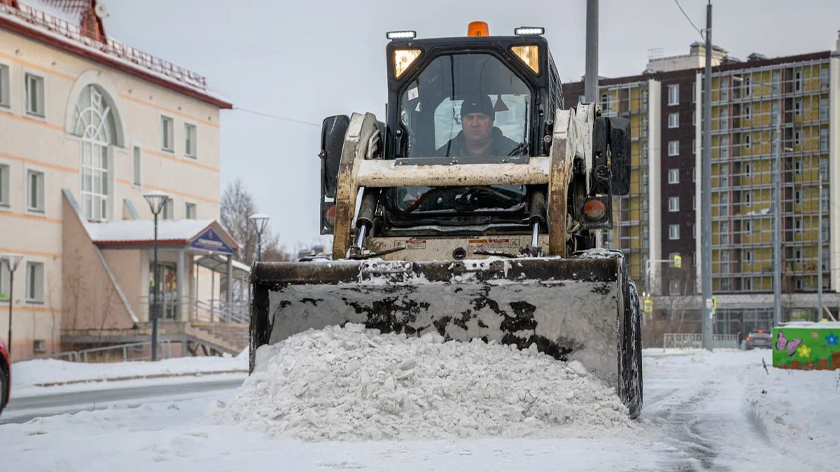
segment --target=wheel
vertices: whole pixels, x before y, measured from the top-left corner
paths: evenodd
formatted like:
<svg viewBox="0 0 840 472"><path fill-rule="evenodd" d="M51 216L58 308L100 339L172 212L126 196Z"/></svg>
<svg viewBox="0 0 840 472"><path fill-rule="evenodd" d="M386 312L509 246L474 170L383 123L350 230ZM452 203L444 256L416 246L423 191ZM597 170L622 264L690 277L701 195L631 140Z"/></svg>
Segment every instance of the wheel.
<svg viewBox="0 0 840 472"><path fill-rule="evenodd" d="M622 400L629 410L629 416L634 419L640 415L643 402L643 378L642 359L641 320L640 301L634 283L625 276L626 290L626 299L629 303L625 304L625 321L622 346L623 366L622 374L623 385ZM626 275L626 267L622 270Z"/></svg>
<svg viewBox="0 0 840 472"><path fill-rule="evenodd" d="M8 383L8 377L5 370L0 365L0 414L1 414L6 405L8 400L6 392L9 386Z"/></svg>

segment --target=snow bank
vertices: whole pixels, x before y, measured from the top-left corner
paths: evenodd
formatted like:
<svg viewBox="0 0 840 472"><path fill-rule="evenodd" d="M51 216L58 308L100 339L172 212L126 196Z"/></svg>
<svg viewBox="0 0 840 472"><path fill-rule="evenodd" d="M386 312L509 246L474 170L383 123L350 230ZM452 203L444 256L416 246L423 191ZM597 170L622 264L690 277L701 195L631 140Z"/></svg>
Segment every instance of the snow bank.
<svg viewBox="0 0 840 472"><path fill-rule="evenodd" d="M13 389L38 385L66 382L110 380L129 377L145 377L153 375L211 373L237 370L248 372L248 357L246 352L235 357L189 357L169 359L156 362L79 363L50 359L33 360L14 363L12 367L12 375Z"/></svg>
<svg viewBox="0 0 840 472"><path fill-rule="evenodd" d="M413 439L459 437L505 436L511 437L557 435L561 425L574 425L576 434L619 428L635 428L614 390L588 375L580 362L563 363L533 350L519 351L506 345L486 344L480 341L470 343L446 342L439 335L431 334L418 338L364 329L361 325L348 324L345 328L335 327L301 333L273 346L262 346L257 353L257 366L229 406L220 404L210 408L208 414L218 423L240 424L273 437L292 437L306 440Z"/></svg>

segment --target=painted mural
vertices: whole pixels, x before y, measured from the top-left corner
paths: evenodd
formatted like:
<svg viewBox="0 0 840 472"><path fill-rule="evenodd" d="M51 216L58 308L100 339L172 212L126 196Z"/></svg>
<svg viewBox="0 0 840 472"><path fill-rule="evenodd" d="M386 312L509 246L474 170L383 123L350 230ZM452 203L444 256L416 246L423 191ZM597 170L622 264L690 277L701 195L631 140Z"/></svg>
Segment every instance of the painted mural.
<svg viewBox="0 0 840 472"><path fill-rule="evenodd" d="M840 369L840 323L834 322L808 323L800 322L774 328L773 333L773 367L788 369L817 370L831 370Z"/></svg>

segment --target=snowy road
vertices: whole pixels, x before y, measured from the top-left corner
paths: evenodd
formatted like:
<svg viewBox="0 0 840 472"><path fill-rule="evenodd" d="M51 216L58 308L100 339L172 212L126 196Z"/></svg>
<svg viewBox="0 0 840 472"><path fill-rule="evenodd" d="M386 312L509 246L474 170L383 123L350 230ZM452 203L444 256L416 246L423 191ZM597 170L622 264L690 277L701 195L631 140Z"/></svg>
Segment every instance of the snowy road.
<svg viewBox="0 0 840 472"><path fill-rule="evenodd" d="M665 353L653 349L645 354L645 408L634 429L594 430L572 427L542 438L495 437L446 440L386 440L358 442L344 441L308 442L290 438L269 436L244 425L219 424L212 413L224 410L234 397L232 386L213 380L202 386L175 386L143 401L147 403L133 409L133 399L124 398L108 409L42 418L23 424L0 425L0 447L9 470L145 470L186 472L204 470L211 464L214 470L237 471L246 463L250 471L277 470L326 471L340 469L375 471L480 470L607 470L754 471L781 470L830 470L840 443L836 430L840 429L839 372L794 372L762 367L762 359L769 361L770 351ZM61 399L50 394L21 405L48 407ZM110 444L106 454L97 445L106 436ZM127 391L147 392L147 386L138 386ZM79 392L73 398L85 398Z"/></svg>
<svg viewBox="0 0 840 472"><path fill-rule="evenodd" d="M66 389L56 388L48 389L46 394L34 393L29 389L19 396L14 396L0 418L0 424L13 423L23 423L35 418L84 411L106 409L116 405L126 408L133 408L152 402L186 400L217 395L232 391L239 387L244 379L245 375L223 375L199 378L190 377L158 381L150 386L148 381L141 382L129 381L108 384L109 388L104 388L100 385L92 385L85 389L73 388Z"/></svg>

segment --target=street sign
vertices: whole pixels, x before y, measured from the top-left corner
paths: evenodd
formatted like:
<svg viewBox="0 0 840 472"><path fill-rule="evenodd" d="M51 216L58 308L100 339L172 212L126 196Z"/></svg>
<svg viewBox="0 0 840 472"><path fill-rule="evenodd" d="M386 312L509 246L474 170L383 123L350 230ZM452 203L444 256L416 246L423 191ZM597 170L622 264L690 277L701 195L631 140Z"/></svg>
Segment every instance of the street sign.
<svg viewBox="0 0 840 472"><path fill-rule="evenodd" d="M712 310L714 307L714 299L712 298L708 298L710 299L706 299L706 307L707 309Z"/></svg>
<svg viewBox="0 0 840 472"><path fill-rule="evenodd" d="M652 313L652 300L644 300L644 312L647 313Z"/></svg>
<svg viewBox="0 0 840 472"><path fill-rule="evenodd" d="M681 268L682 260L681 256L677 255L674 255L673 262L674 267L677 268Z"/></svg>
<svg viewBox="0 0 840 472"><path fill-rule="evenodd" d="M713 311L717 309L717 300L716 296L712 296L712 307L711 307Z"/></svg>

